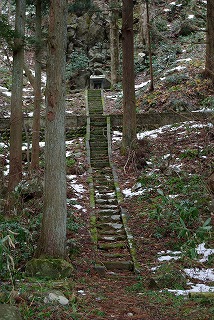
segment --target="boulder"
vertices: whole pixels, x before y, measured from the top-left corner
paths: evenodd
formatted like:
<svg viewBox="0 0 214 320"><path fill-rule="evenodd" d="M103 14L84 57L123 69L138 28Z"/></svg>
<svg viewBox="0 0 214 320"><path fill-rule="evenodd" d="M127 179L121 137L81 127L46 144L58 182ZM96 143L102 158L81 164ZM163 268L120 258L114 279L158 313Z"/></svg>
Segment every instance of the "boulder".
<svg viewBox="0 0 214 320"><path fill-rule="evenodd" d="M51 292L47 292L45 298L44 297L44 302L48 304L48 303L51 304L59 304L64 306L69 304L69 300L67 299L61 291L52 290Z"/></svg>
<svg viewBox="0 0 214 320"><path fill-rule="evenodd" d="M28 276L41 278L56 279L62 279L67 278L72 276L73 272L73 266L68 262L62 259L49 259L41 258L39 259L33 259L28 262L27 261L26 269L26 273Z"/></svg>
<svg viewBox="0 0 214 320"><path fill-rule="evenodd" d="M0 304L0 319L3 320L22 320L21 314L20 313L18 309L14 306L9 305L5 304Z"/></svg>

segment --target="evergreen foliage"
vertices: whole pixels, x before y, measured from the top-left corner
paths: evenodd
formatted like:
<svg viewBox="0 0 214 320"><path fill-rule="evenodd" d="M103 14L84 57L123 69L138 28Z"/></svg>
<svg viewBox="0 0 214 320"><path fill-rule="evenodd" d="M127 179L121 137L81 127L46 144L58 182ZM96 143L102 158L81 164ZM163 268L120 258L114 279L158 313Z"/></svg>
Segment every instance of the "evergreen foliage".
<svg viewBox="0 0 214 320"><path fill-rule="evenodd" d="M11 46L12 46L13 40L15 36L15 32L11 27L8 21L8 17L4 14L0 14L0 37L1 41L3 39Z"/></svg>
<svg viewBox="0 0 214 320"><path fill-rule="evenodd" d="M93 2L93 0L85 0L81 1L75 0L73 3L68 6L68 12L70 13L74 13L78 16L80 16L89 11L98 11L99 9Z"/></svg>

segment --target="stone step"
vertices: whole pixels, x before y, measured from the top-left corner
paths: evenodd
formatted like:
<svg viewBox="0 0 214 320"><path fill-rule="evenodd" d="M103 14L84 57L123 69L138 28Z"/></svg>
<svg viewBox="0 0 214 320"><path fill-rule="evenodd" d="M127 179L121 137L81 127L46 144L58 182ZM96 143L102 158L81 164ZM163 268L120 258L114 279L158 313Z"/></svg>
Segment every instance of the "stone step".
<svg viewBox="0 0 214 320"><path fill-rule="evenodd" d="M98 186L112 185L114 190L114 182L113 178L111 178L103 176L95 176L94 179L94 181L96 181Z"/></svg>
<svg viewBox="0 0 214 320"><path fill-rule="evenodd" d="M98 215L97 221L101 222L101 223L105 222L109 223L107 222L112 222L121 223L121 217L120 215L116 215L112 214L114 215Z"/></svg>
<svg viewBox="0 0 214 320"><path fill-rule="evenodd" d="M116 194L115 191L111 192L107 192L109 191L102 193L96 193L95 196L97 199L103 199L116 198Z"/></svg>
<svg viewBox="0 0 214 320"><path fill-rule="evenodd" d="M96 136L105 136L103 137L107 138L107 128L103 127L105 128L101 127L94 127L90 126L90 135L93 136L91 135Z"/></svg>
<svg viewBox="0 0 214 320"><path fill-rule="evenodd" d="M114 215L120 215L120 209L99 209L99 215L105 215L103 216L107 215L111 215L109 216Z"/></svg>
<svg viewBox="0 0 214 320"><path fill-rule="evenodd" d="M92 135L94 134L90 135L90 147L93 148L97 148L99 146L104 146L108 147L108 142L106 137L104 137L106 136L102 134L100 135Z"/></svg>
<svg viewBox="0 0 214 320"><path fill-rule="evenodd" d="M106 118L102 117L103 118L99 117L93 117L95 118L90 118L90 127L99 127L106 128L107 122L106 123Z"/></svg>
<svg viewBox="0 0 214 320"><path fill-rule="evenodd" d="M99 209L104 210L109 210L109 209L114 211L115 210L119 209L118 208L118 205L114 204L99 204Z"/></svg>
<svg viewBox="0 0 214 320"><path fill-rule="evenodd" d="M113 198L105 198L107 199L99 198L95 198L95 202L100 205L106 205L104 204L109 205L117 205L118 203L117 199Z"/></svg>
<svg viewBox="0 0 214 320"><path fill-rule="evenodd" d="M107 270L126 270L133 271L134 267L134 265L132 261L131 260L127 261L123 261L117 260L119 261L104 261L103 263L105 266Z"/></svg>
<svg viewBox="0 0 214 320"><path fill-rule="evenodd" d="M91 162L91 166L95 168L101 168L109 166L109 162L97 162L93 161L95 162Z"/></svg>
<svg viewBox="0 0 214 320"><path fill-rule="evenodd" d="M97 159L102 158L103 160L103 158L107 159L109 158L108 155L108 151L107 149L99 150L101 149L94 150L92 149L90 154L91 156L91 158L99 158Z"/></svg>
<svg viewBox="0 0 214 320"><path fill-rule="evenodd" d="M100 149L107 149L108 151L108 142L106 141L101 141L97 139L95 140L92 141L92 140L89 141L90 147L90 149L91 151L97 148Z"/></svg>
<svg viewBox="0 0 214 320"><path fill-rule="evenodd" d="M123 261L125 260L129 260L130 256L129 254L125 253L112 253L104 252L102 253L103 257L111 259L123 259Z"/></svg>
<svg viewBox="0 0 214 320"><path fill-rule="evenodd" d="M99 234L98 237L98 241L107 242L125 241L126 239L126 235L118 234L120 235L115 235L111 234L107 235Z"/></svg>
<svg viewBox="0 0 214 320"><path fill-rule="evenodd" d="M103 234L101 235L111 236L112 234L116 235L114 234L122 235L126 235L125 229L124 228L116 231L116 233L114 230L110 229L109 230L104 228L102 230L102 224L99 224L97 228L97 234Z"/></svg>
<svg viewBox="0 0 214 320"><path fill-rule="evenodd" d="M120 241L122 242L106 243L100 243L99 241L98 245L98 249L105 250L115 249L122 248L127 248L127 242L125 241Z"/></svg>
<svg viewBox="0 0 214 320"><path fill-rule="evenodd" d="M96 225L97 229L97 232L101 234L119 234L125 234L125 230L122 223L110 222L102 222L97 221Z"/></svg>

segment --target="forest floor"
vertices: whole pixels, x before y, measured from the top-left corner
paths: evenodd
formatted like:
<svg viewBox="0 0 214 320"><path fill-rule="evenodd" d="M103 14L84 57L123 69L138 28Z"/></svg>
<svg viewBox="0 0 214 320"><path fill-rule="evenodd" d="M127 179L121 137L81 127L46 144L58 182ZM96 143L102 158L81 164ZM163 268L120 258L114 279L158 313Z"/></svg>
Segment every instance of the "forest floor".
<svg viewBox="0 0 214 320"><path fill-rule="evenodd" d="M25 264L33 255L38 237L39 226L41 222L42 197L27 199L23 198L22 189L16 190L18 209L9 219L0 214L0 248L3 258L0 262L2 274L0 281L0 302L13 304L18 307L24 320L50 319L55 320L73 319L92 320L112 319L121 320L131 319L146 320L210 320L214 319L213 295L214 289L214 264L213 209L210 205L211 196L207 184L207 179L213 170L214 131L213 123L187 120L186 122L163 127L153 131L139 132L139 149L125 157L120 154L121 131L112 133L112 150L120 187L124 197L122 204L128 211L127 222L134 239L137 260L139 265L139 273L124 273L116 274L109 272L100 275L94 268L96 255L89 231L90 208L85 141L83 133L71 133L66 142L67 170L68 237L69 259L74 267L73 278L57 281L25 277ZM176 112L214 109L214 90L209 80L203 78L202 70L204 65L203 54L205 52L203 44L189 45L189 39L184 38L179 54L174 52L175 43L162 48L160 64L162 70L155 77L155 91L149 92L148 71L138 72L136 79L136 96L137 112ZM85 100L83 91L68 93L67 100L67 112L76 115L85 115ZM122 105L121 90L105 92L105 114L122 114ZM9 146L8 135L1 134L0 150L5 160L5 184L7 180L9 157ZM24 100L24 112L29 115L33 110L32 90L26 84L26 96ZM56 291L68 299L69 303L64 305L57 302L47 302L47 296ZM9 100L0 94L1 116L8 117L10 110ZM44 162L44 140L41 139L41 169L39 180L43 180ZM5 87L4 81L0 79L0 85ZM6 238L8 242L1 241Z"/></svg>
<svg viewBox="0 0 214 320"><path fill-rule="evenodd" d="M11 256L17 263L10 280L2 280L0 296L1 302L9 302L17 306L21 311L23 319L98 319L111 319L124 320L128 319L149 320L191 319L198 320L207 320L214 319L213 299L214 283L214 246L213 231L209 228L213 223L213 216L209 206L211 198L206 183L207 178L213 169L213 152L214 142L213 125L207 121L195 122L187 120L187 122L168 126L138 133L140 147L136 153L132 153L125 157L120 154L121 131L114 131L112 137L112 151L120 186L124 199L121 205L128 209L128 225L134 238L137 260L139 264L139 273L118 273L107 272L103 275L96 272L94 268L96 256L89 230L90 207L89 198L85 140L83 136L67 139L68 227L68 239L71 263L74 267L73 278L56 281L29 278L25 276L24 269L25 263L32 255L38 235L38 227L41 217L42 198L25 200L21 216L16 215L7 221L1 216L1 235L10 235L15 247L5 252L5 256ZM69 304L63 305L45 300L47 295L56 291L69 300ZM196 296L192 292L213 292ZM8 274L8 268L3 266L4 275ZM155 274L161 265L161 274ZM14 279L15 283L13 288L10 281ZM45 144L41 142L41 153ZM41 169L41 179L43 175L43 169Z"/></svg>

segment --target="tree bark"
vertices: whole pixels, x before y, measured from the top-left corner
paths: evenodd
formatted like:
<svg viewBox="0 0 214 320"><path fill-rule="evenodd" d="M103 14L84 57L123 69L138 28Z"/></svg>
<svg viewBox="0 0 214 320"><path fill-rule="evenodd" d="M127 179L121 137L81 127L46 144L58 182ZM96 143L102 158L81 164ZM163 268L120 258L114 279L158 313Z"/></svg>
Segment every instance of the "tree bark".
<svg viewBox="0 0 214 320"><path fill-rule="evenodd" d="M39 169L39 155L40 147L39 149L40 133L40 120L41 98L42 100L41 91L41 68L42 48L41 50L42 42L42 34L41 25L42 21L41 14L41 0L37 0L36 3L36 19L35 34L36 38L35 57L35 68L34 91L34 107L33 124L32 143L31 166L31 170L34 171Z"/></svg>
<svg viewBox="0 0 214 320"><path fill-rule="evenodd" d="M207 0L207 27L206 52L205 71L205 75L209 77L212 81L213 85L214 83L214 4L213 0Z"/></svg>
<svg viewBox="0 0 214 320"><path fill-rule="evenodd" d="M45 256L55 258L61 258L65 257L66 227L67 210L66 205L66 176L65 165L66 161L65 148L65 61L67 29L67 0L50 0L48 46L47 84L46 93L46 127L45 150L45 171L44 194L44 212L42 221L42 225L40 237L36 254L37 257Z"/></svg>
<svg viewBox="0 0 214 320"><path fill-rule="evenodd" d="M119 1L117 0L111 0L110 6L110 42L111 62L111 84L113 87L118 83L119 79L119 34L118 19Z"/></svg>
<svg viewBox="0 0 214 320"><path fill-rule="evenodd" d="M152 55L151 45L150 28L150 22L149 11L149 7L148 0L146 0L146 12L147 20L146 18L147 22L147 30L148 36L147 34L148 42L148 46L149 58L150 74L150 81L151 79L150 86L150 91L154 91L154 83L153 72Z"/></svg>
<svg viewBox="0 0 214 320"><path fill-rule="evenodd" d="M143 2L140 6L140 15L141 21L139 33L139 42L147 47L148 47L148 34L147 25L148 27L147 20L147 15L146 6L146 2Z"/></svg>
<svg viewBox="0 0 214 320"><path fill-rule="evenodd" d="M29 68L25 62L24 65L25 66L23 66L25 74L29 81L33 89L35 88L35 78L32 73L30 69Z"/></svg>
<svg viewBox="0 0 214 320"><path fill-rule="evenodd" d="M122 40L123 62L123 117L123 127L122 150L124 154L129 149L133 148L136 141L136 118L135 95L135 89L134 82L135 78L134 73L134 45L133 22L133 0L123 0L122 17Z"/></svg>
<svg viewBox="0 0 214 320"><path fill-rule="evenodd" d="M8 192L12 191L18 184L22 178L22 117L22 100L23 78L24 54L24 45L25 23L25 13L26 5L25 0L17 0L16 3L15 31L17 36L14 41L13 54L13 63L12 82L11 105L10 135L10 166L9 175Z"/></svg>

